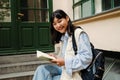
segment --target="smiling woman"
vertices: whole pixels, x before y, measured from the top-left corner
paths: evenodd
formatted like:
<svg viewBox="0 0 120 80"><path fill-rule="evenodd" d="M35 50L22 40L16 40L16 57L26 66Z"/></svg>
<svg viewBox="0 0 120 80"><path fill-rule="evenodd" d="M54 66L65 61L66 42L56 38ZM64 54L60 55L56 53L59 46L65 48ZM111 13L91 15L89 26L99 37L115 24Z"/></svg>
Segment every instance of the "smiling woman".
<svg viewBox="0 0 120 80"><path fill-rule="evenodd" d="M90 44L89 39L86 33L84 32L83 31L80 35L78 31L76 38L79 42L77 45L78 45L77 55L74 54L74 52L72 42L72 35L74 31L76 26L73 25L70 18L69 17L63 10L57 9L59 10L54 11L51 16L50 20L51 26L51 35L53 44L54 46L57 42L60 43L60 47L61 45L60 51L58 55L53 54L51 55L55 57L56 58L50 61L56 65L51 64L47 65L42 65L37 68L34 74L33 79L34 80L66 80L82 80L81 77L82 79L80 72L81 74L81 70L86 69L88 65L89 65L92 60L92 53ZM87 80L92 80L94 79L90 77L92 76L88 76L88 79L84 79Z"/></svg>

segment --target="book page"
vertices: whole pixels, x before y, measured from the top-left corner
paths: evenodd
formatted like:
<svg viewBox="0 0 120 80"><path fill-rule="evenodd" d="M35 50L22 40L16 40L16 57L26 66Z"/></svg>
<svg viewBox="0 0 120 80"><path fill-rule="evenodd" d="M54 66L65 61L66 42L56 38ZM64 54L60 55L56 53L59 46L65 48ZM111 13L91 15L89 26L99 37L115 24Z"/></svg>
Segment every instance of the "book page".
<svg viewBox="0 0 120 80"><path fill-rule="evenodd" d="M48 54L41 51L37 51L39 50L35 51L37 52L37 58L39 58L41 60L49 61L53 59L54 59L56 58L49 55Z"/></svg>

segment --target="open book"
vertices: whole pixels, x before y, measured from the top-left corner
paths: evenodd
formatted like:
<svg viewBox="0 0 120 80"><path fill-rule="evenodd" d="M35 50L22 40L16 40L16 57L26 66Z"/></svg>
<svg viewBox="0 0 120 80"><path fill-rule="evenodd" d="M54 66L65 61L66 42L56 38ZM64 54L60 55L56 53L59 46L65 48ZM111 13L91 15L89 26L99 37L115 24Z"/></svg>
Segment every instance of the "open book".
<svg viewBox="0 0 120 80"><path fill-rule="evenodd" d="M36 53L37 51L37 58L39 58L41 60L49 61L53 59L54 59L56 58L49 55L48 54L37 50Z"/></svg>

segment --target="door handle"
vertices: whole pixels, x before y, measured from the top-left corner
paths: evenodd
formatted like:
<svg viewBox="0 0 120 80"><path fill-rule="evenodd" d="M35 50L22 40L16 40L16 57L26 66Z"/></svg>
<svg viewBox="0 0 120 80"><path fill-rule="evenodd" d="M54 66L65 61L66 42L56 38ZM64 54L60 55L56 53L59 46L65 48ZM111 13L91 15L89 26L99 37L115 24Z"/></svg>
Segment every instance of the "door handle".
<svg viewBox="0 0 120 80"><path fill-rule="evenodd" d="M18 20L22 20L20 19L25 15L21 13L17 13L18 17Z"/></svg>
<svg viewBox="0 0 120 80"><path fill-rule="evenodd" d="M17 14L19 17L23 17L25 15L21 13L17 13Z"/></svg>

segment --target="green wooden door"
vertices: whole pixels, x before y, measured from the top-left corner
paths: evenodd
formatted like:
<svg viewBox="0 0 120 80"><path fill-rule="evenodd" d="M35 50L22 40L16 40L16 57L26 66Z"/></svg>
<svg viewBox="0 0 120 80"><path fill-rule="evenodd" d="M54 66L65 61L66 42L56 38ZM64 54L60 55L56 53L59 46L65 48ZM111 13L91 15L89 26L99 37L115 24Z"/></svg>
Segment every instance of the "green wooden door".
<svg viewBox="0 0 120 80"><path fill-rule="evenodd" d="M30 53L35 52L35 50L49 51L53 51L53 47L50 40L49 17L52 10L52 0L6 0L8 2L10 7L9 8L11 12L11 21L7 22L3 21L1 21L1 24L2 28L0 28L0 54L8 52L7 55L9 52L14 53ZM1 1L5 1L5 0L3 0Z"/></svg>
<svg viewBox="0 0 120 80"><path fill-rule="evenodd" d="M0 54L4 53L5 51L8 55L9 52L16 52L16 46L17 42L16 44L16 38L15 38L17 33L16 28L14 24L15 24L15 19L14 18L16 17L12 17L16 14L14 14L14 10L12 9L14 9L14 5L11 5L12 1L10 0L0 0Z"/></svg>

